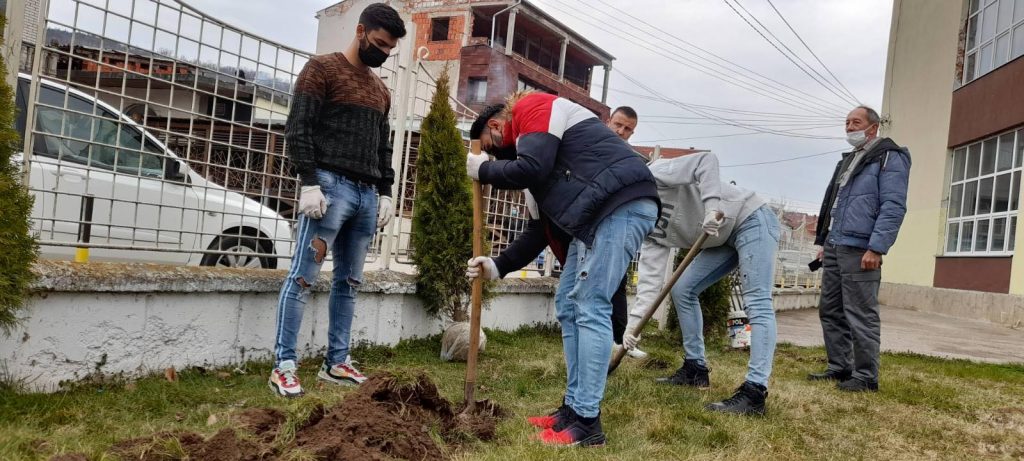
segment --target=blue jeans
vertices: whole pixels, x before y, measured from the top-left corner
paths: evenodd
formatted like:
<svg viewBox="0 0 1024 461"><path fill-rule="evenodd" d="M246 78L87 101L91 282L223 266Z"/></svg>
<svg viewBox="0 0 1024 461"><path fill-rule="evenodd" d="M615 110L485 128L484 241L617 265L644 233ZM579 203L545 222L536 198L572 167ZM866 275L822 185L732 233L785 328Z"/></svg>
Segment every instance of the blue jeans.
<svg viewBox="0 0 1024 461"><path fill-rule="evenodd" d="M569 247L565 266L561 275L556 298L556 311L561 327L568 378L564 401L582 417L598 417L605 388L612 346L611 301L631 261L637 254L643 240L653 228L658 216L657 204L651 199L639 199L622 205L600 222L592 245L588 248L584 242L574 238Z"/></svg>
<svg viewBox="0 0 1024 461"><path fill-rule="evenodd" d="M329 365L344 362L349 354L350 333L353 316L356 288L361 283L365 258L376 229L378 198L375 186L353 181L341 175L323 170L317 170L318 182L329 206L322 219L313 219L300 214L295 250L288 275L280 291L277 313L277 327L275 353L277 365L286 360L297 360L296 345L298 333L311 288L315 284L328 248L333 252L333 277L329 301L328 346L326 360Z"/></svg>
<svg viewBox="0 0 1024 461"><path fill-rule="evenodd" d="M780 228L777 216L766 206L762 206L737 227L724 245L702 250L683 273L672 289L672 297L680 324L685 358L695 360L702 365L706 365L702 313L698 299L699 294L739 266L742 291L745 308L751 328L750 358L746 380L766 386L770 375L776 342L776 323L772 300L775 261L780 235Z"/></svg>

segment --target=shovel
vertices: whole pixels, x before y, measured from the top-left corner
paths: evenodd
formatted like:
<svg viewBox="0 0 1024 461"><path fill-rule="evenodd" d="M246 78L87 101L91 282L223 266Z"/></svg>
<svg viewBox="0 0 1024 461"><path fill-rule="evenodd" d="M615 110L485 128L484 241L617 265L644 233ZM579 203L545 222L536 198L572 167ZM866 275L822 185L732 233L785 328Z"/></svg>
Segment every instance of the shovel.
<svg viewBox="0 0 1024 461"><path fill-rule="evenodd" d="M700 251L709 235L704 232L691 247L683 260L675 270L668 281L659 293L652 306L649 307L641 319L630 333L631 335L636 336L641 332L665 299L680 276ZM609 365L608 375L611 375L620 364L627 351L623 347L617 349ZM724 216L720 211L717 218L721 220Z"/></svg>
<svg viewBox="0 0 1024 461"><path fill-rule="evenodd" d="M466 406L461 415L468 415L474 413L476 404L474 397L477 372L477 363L479 348L481 312L483 293L483 277L475 277L472 282L469 348L468 352L464 395ZM483 201L482 186L478 180L472 180L473 206L473 228L472 232L473 246L473 257L484 256L482 236L483 230ZM479 140L472 140L470 150L475 155L480 154L481 145Z"/></svg>

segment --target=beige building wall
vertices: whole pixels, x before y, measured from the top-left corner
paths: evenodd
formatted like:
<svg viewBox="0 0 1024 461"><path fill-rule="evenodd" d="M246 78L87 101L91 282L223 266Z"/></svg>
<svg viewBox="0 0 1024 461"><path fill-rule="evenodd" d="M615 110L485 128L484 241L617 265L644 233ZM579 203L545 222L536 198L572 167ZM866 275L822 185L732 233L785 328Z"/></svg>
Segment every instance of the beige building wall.
<svg viewBox="0 0 1024 461"><path fill-rule="evenodd" d="M941 252L943 244L947 194L947 165L950 154L947 145L960 30L966 2L955 0L894 0L882 111L882 115L891 121L882 134L891 137L898 144L910 147L912 162L906 216L897 241L885 259L884 282L932 286L935 267L935 256Z"/></svg>
<svg viewBox="0 0 1024 461"><path fill-rule="evenodd" d="M1016 244L1015 253L1012 262L1011 274L1009 294L1024 295L1024 254L1024 224L1024 214L1018 213L1018 224L1015 230L1015 240ZM1024 199L1024 192L1018 191L1021 195Z"/></svg>

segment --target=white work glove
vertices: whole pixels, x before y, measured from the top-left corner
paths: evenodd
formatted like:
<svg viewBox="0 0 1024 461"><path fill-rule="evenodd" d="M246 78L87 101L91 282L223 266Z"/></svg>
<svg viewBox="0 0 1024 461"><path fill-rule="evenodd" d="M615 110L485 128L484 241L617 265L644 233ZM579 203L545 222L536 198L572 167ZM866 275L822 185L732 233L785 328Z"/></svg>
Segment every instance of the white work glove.
<svg viewBox="0 0 1024 461"><path fill-rule="evenodd" d="M622 344L623 348L628 351L636 348L641 338L639 334L635 336L631 334L638 323L640 319L630 316L627 326L623 335Z"/></svg>
<svg viewBox="0 0 1024 461"><path fill-rule="evenodd" d="M378 205L377 224L377 228L383 228L388 225L392 218L394 213L392 197L383 195L379 197Z"/></svg>
<svg viewBox="0 0 1024 461"><path fill-rule="evenodd" d="M476 278L483 275L486 280L495 280L499 278L499 274L493 259L488 257L480 256L469 260L467 264L466 277L471 278ZM484 274L480 274L482 270Z"/></svg>
<svg viewBox="0 0 1024 461"><path fill-rule="evenodd" d="M299 202L299 209L301 213L312 219L321 219L326 212L327 208L327 203L319 185L314 186L302 186Z"/></svg>
<svg viewBox="0 0 1024 461"><path fill-rule="evenodd" d="M724 221L724 214L721 220L718 216L719 210L707 210L702 226L704 232L712 236L717 237L719 234L719 229Z"/></svg>
<svg viewBox="0 0 1024 461"><path fill-rule="evenodd" d="M523 192L526 204L529 214L529 218L535 220L540 218L539 208L534 198L528 189L524 189Z"/></svg>
<svg viewBox="0 0 1024 461"><path fill-rule="evenodd" d="M467 155L467 160L466 165L467 169L467 173L473 180L479 180L479 172L481 165L489 159L486 154L474 154L470 152Z"/></svg>

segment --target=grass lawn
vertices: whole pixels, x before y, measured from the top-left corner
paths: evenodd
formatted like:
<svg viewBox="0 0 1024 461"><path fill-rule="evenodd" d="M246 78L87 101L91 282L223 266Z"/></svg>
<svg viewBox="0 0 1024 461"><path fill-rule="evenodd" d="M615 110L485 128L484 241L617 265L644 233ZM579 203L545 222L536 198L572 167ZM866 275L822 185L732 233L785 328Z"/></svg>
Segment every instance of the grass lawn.
<svg viewBox="0 0 1024 461"><path fill-rule="evenodd" d="M705 403L726 397L743 379L747 355L709 345L712 390L702 391L653 384L653 378L670 373L679 365L678 341L668 333L647 333L643 346L652 356L647 368L630 358L609 381L602 420L610 442L606 447L582 450L546 448L529 439L535 433L523 417L547 412L560 402L565 376L558 332L533 329L514 333L488 332L488 350L481 356L478 398L491 398L513 414L499 426L497 439L490 443L475 442L452 452L454 459L736 459L745 460L778 459L1024 459L1024 366L979 364L902 354L883 355L881 392L874 394L842 394L829 384L807 382L804 375L824 368L823 349L781 345L776 355L766 418L753 418L711 414L701 409ZM315 385L317 360L306 360L299 372L309 390L306 398L294 402L277 398L266 388L267 363L247 363L242 374L231 370L182 370L175 384L158 375L128 384L84 385L70 391L50 395L14 393L9 384L0 391L0 460L47 459L55 454L81 452L96 460L113 459L104 452L116 441L164 431L192 430L209 436L229 423L231 413L247 407L275 407L298 419L317 403L336 403L348 390ZM444 395L455 403L462 402L464 364L440 363L438 339L409 341L396 348L359 348L353 355L364 364L364 371L422 369L436 381ZM654 369L659 360L670 369Z"/></svg>

